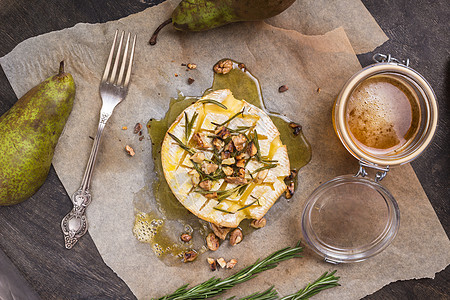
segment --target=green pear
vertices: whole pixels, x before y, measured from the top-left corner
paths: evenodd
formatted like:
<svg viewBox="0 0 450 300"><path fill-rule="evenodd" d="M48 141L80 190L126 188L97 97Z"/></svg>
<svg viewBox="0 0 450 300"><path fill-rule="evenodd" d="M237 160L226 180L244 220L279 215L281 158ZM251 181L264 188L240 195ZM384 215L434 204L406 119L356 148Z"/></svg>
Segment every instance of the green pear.
<svg viewBox="0 0 450 300"><path fill-rule="evenodd" d="M162 23L154 32L149 42L151 45L155 45L159 31L165 26L172 23L175 29L183 31L202 31L207 30L235 22L244 21L252 21L261 20L272 17L279 14L285 10L295 2L295 0L182 0L172 13L172 17L168 20Z"/></svg>
<svg viewBox="0 0 450 300"><path fill-rule="evenodd" d="M64 72L64 63L61 61L59 73L47 79L33 88L17 101L12 108L0 117L0 206L11 205L19 203L31 197L42 185L46 179L50 168L55 148L72 108L75 94L75 84L71 75Z"/></svg>
<svg viewBox="0 0 450 300"><path fill-rule="evenodd" d="M176 29L186 31L202 31L218 27L230 23L242 21L252 21L261 20L272 17L282 12L295 2L295 0L182 0L172 13L172 24Z"/></svg>

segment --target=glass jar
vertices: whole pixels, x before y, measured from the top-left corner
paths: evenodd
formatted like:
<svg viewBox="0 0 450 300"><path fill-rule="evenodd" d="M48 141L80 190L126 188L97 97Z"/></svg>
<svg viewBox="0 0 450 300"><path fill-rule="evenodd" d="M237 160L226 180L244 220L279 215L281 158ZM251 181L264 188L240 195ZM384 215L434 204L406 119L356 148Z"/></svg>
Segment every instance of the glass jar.
<svg viewBox="0 0 450 300"><path fill-rule="evenodd" d="M399 228L400 214L397 202L387 189L379 183L386 175L390 167L404 164L413 160L422 153L430 143L436 130L438 114L435 95L429 83L416 71L409 67L409 61L400 61L388 55L376 54L373 59L377 62L364 68L348 79L337 98L333 110L333 125L338 136L345 148L359 161L360 167L356 175L346 175L337 177L319 186L309 197L302 214L302 232L305 240L315 252L322 256L329 263L345 263L362 261L379 253L387 247L395 237ZM374 180L367 178L366 168L376 169L376 175Z"/></svg>

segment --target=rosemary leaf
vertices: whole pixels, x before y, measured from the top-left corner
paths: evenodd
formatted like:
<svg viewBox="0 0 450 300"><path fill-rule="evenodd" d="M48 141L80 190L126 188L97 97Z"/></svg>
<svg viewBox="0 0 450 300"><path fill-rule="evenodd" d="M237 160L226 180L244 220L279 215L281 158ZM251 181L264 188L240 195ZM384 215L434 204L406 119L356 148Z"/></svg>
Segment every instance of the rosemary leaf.
<svg viewBox="0 0 450 300"><path fill-rule="evenodd" d="M253 205L254 205L257 201L259 206L259 201L258 199L249 204L245 206L238 209L237 211L240 211L245 209L248 208Z"/></svg>
<svg viewBox="0 0 450 300"><path fill-rule="evenodd" d="M225 105L220 102L217 101L212 99L202 99L204 100L200 100L197 102L204 103L208 103L216 105L226 110L228 109Z"/></svg>
<svg viewBox="0 0 450 300"><path fill-rule="evenodd" d="M174 140L179 146L190 154L192 155L196 152L187 146L180 140L174 135L172 133L168 132L169 136L173 139L174 139Z"/></svg>
<svg viewBox="0 0 450 300"><path fill-rule="evenodd" d="M235 214L235 212L233 212L226 210L215 207L212 208L215 209L215 210L230 214Z"/></svg>
<svg viewBox="0 0 450 300"><path fill-rule="evenodd" d="M235 114L227 120L226 121L222 123L217 125L215 123L214 125L218 126L222 126L228 123L235 118L241 114L244 118L244 108L243 110Z"/></svg>
<svg viewBox="0 0 450 300"><path fill-rule="evenodd" d="M185 116L185 139L187 143L188 141L188 139L192 130L194 123L198 115L197 111L196 113L195 111L190 121L189 120L186 112L184 112Z"/></svg>
<svg viewBox="0 0 450 300"><path fill-rule="evenodd" d="M255 174L259 172L264 170L273 168L277 167L277 164L270 164L265 166L264 166L257 169L252 172L252 174Z"/></svg>
<svg viewBox="0 0 450 300"><path fill-rule="evenodd" d="M278 299L278 294L276 290L275 291L274 286L272 286L266 290L262 292L257 292L243 298L238 299L240 300L274 300ZM227 299L230 300L231 300L231 298Z"/></svg>
<svg viewBox="0 0 450 300"><path fill-rule="evenodd" d="M339 282L338 284L339 277L335 277L336 270L330 273L326 272L321 276L313 283L309 283L306 287L293 294L283 297L279 300L299 300L308 299L313 296L319 293L320 291L338 286L340 286Z"/></svg>
<svg viewBox="0 0 450 300"><path fill-rule="evenodd" d="M157 300L181 300L188 299L192 300L197 299L204 299L208 297L213 297L221 294L230 289L238 284L245 282L255 277L263 271L275 268L280 262L297 257L301 257L300 254L303 250L299 242L295 247L291 248L289 247L276 251L262 260L258 260L253 264L226 278L222 279L213 277L206 281L191 288L188 288L188 285L184 285L171 294L160 298ZM255 300L256 298L250 299Z"/></svg>
<svg viewBox="0 0 450 300"><path fill-rule="evenodd" d="M261 161L261 154L259 142L257 132L255 129L254 133L253 142L255 145L257 149L256 157L258 161Z"/></svg>

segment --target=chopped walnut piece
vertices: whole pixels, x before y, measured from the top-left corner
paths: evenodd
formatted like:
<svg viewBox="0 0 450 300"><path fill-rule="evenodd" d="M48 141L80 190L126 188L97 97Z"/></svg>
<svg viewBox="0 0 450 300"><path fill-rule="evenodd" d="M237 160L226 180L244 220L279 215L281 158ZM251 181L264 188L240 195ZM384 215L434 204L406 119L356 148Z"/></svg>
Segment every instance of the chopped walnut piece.
<svg viewBox="0 0 450 300"><path fill-rule="evenodd" d="M218 165L213 163L205 162L203 162L201 166L201 168L204 173L209 175L209 174L213 173L218 169Z"/></svg>
<svg viewBox="0 0 450 300"><path fill-rule="evenodd" d="M255 181L257 184L261 184L267 176L269 171L269 169L264 169L266 170L262 170L258 172L256 178L255 177Z"/></svg>
<svg viewBox="0 0 450 300"><path fill-rule="evenodd" d="M189 77L187 81L190 86L195 80L196 79L194 79L190 77Z"/></svg>
<svg viewBox="0 0 450 300"><path fill-rule="evenodd" d="M204 133L198 132L193 135L193 139L195 142L198 148L205 149L210 147L209 143L208 142Z"/></svg>
<svg viewBox="0 0 450 300"><path fill-rule="evenodd" d="M221 257L222 258L217 259L217 263L219 264L221 268L225 268L226 267L226 263L225 259Z"/></svg>
<svg viewBox="0 0 450 300"><path fill-rule="evenodd" d="M230 158L231 158L231 152L229 151L223 151L221 154L222 161L223 160Z"/></svg>
<svg viewBox="0 0 450 300"><path fill-rule="evenodd" d="M196 251L192 250L185 252L183 256L183 261L185 262L189 262L193 261L197 258L198 254Z"/></svg>
<svg viewBox="0 0 450 300"><path fill-rule="evenodd" d="M222 167L222 169L226 176L229 176L233 174L233 168L228 166L224 166L226 167Z"/></svg>
<svg viewBox="0 0 450 300"><path fill-rule="evenodd" d="M224 147L223 151L226 152L224 151L232 152L234 151L234 147L232 142L231 141Z"/></svg>
<svg viewBox="0 0 450 300"><path fill-rule="evenodd" d="M290 170L290 175L286 177L285 176L285 180L292 180L297 176L298 172L297 170L293 169Z"/></svg>
<svg viewBox="0 0 450 300"><path fill-rule="evenodd" d="M242 151L244 149L244 145L247 140L247 138L242 134L237 135L239 136L234 136L232 137L232 141L237 151Z"/></svg>
<svg viewBox="0 0 450 300"><path fill-rule="evenodd" d="M123 130L127 130L127 126L123 126L122 129Z"/></svg>
<svg viewBox="0 0 450 300"><path fill-rule="evenodd" d="M243 236L242 232L239 228L235 228L230 234L230 243L233 247L234 246L241 242L243 238Z"/></svg>
<svg viewBox="0 0 450 300"><path fill-rule="evenodd" d="M252 142L250 142L247 147L247 154L251 157L252 157L257 154L257 149L256 145Z"/></svg>
<svg viewBox="0 0 450 300"><path fill-rule="evenodd" d="M217 73L222 74L226 74L230 72L233 67L233 62L230 60L220 60L213 68L214 72Z"/></svg>
<svg viewBox="0 0 450 300"><path fill-rule="evenodd" d="M235 158L238 160L246 159L250 158L246 152L241 152L243 153L238 154Z"/></svg>
<svg viewBox="0 0 450 300"><path fill-rule="evenodd" d="M185 233L181 235L180 239L184 242L189 242L192 238L192 236L186 233Z"/></svg>
<svg viewBox="0 0 450 300"><path fill-rule="evenodd" d="M219 242L219 238L213 233L209 233L206 238L207 246L211 251L216 251L219 247L220 246Z"/></svg>
<svg viewBox="0 0 450 300"><path fill-rule="evenodd" d="M232 228L222 227L215 224L211 223L211 227L215 235L221 239L221 240L225 240L225 239L227 235L231 229Z"/></svg>
<svg viewBox="0 0 450 300"><path fill-rule="evenodd" d="M217 192L212 192L214 193L208 193L204 195L207 199L214 199L218 197L218 196Z"/></svg>
<svg viewBox="0 0 450 300"><path fill-rule="evenodd" d="M296 136L300 134L302 130L302 126L296 123L292 122L288 125L293 129L293 134Z"/></svg>
<svg viewBox="0 0 450 300"><path fill-rule="evenodd" d="M239 177L226 177L225 180L228 183L243 185L243 184L247 184L247 179Z"/></svg>
<svg viewBox="0 0 450 300"><path fill-rule="evenodd" d="M282 93L288 90L288 86L284 85L283 85L279 87L278 91L281 93Z"/></svg>
<svg viewBox="0 0 450 300"><path fill-rule="evenodd" d="M196 69L197 67L197 65L193 63L188 63L187 66L187 68L193 70L191 69Z"/></svg>
<svg viewBox="0 0 450 300"><path fill-rule="evenodd" d="M245 178L245 173L246 175L245 169L242 167L238 169L237 174L239 177L244 178Z"/></svg>
<svg viewBox="0 0 450 300"><path fill-rule="evenodd" d="M229 269L233 269L236 264L237 264L237 260L235 259L231 259L228 263L227 261L226 268Z"/></svg>
<svg viewBox="0 0 450 300"><path fill-rule="evenodd" d="M266 223L266 219L264 217L258 220L252 220L251 225L250 223L251 227L252 227L257 229L265 227Z"/></svg>
<svg viewBox="0 0 450 300"><path fill-rule="evenodd" d="M211 190L212 186L212 181L210 180L205 180L199 183L199 187L200 187L204 190L208 191Z"/></svg>
<svg viewBox="0 0 450 300"><path fill-rule="evenodd" d="M232 156L231 158L227 158L222 160L222 165L231 165L235 163L235 160Z"/></svg>
<svg viewBox="0 0 450 300"><path fill-rule="evenodd" d="M216 271L217 267L216 260L213 258L208 257L207 260L208 264L209 264L211 272L212 271Z"/></svg>
<svg viewBox="0 0 450 300"><path fill-rule="evenodd" d="M191 180L193 185L196 186L200 183L200 177L199 173L195 170L194 169L190 171L189 170L188 174L191 175Z"/></svg>
<svg viewBox="0 0 450 300"><path fill-rule="evenodd" d="M127 146L126 144L125 149L130 156L134 156L135 154L135 150L134 152L133 148L128 145Z"/></svg>
<svg viewBox="0 0 450 300"><path fill-rule="evenodd" d="M197 152L189 158L194 162L199 164L202 163L205 159L205 154L203 152L199 151L200 152Z"/></svg>
<svg viewBox="0 0 450 300"><path fill-rule="evenodd" d="M219 126L215 131L214 134L223 139L225 139L229 137L230 136L230 132L227 127L223 126Z"/></svg>
<svg viewBox="0 0 450 300"><path fill-rule="evenodd" d="M142 124L138 123L137 122L134 128L134 134L138 134L141 129L143 128Z"/></svg>
<svg viewBox="0 0 450 300"><path fill-rule="evenodd" d="M293 196L295 187L295 183L293 182L291 182L288 186L286 190L285 196L288 200L289 199Z"/></svg>
<svg viewBox="0 0 450 300"><path fill-rule="evenodd" d="M214 138L212 143L214 147L218 150L222 149L224 145L224 143L221 139L217 138Z"/></svg>
<svg viewBox="0 0 450 300"><path fill-rule="evenodd" d="M246 164L246 160L245 159L241 159L236 162L236 166L239 168L244 168Z"/></svg>

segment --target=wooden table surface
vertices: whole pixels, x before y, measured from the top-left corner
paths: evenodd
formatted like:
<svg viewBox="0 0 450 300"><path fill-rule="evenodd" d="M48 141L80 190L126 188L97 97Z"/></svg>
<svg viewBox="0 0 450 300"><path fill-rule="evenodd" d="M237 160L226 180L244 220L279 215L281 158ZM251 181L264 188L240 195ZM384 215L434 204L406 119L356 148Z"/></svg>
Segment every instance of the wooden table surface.
<svg viewBox="0 0 450 300"><path fill-rule="evenodd" d="M34 196L21 204L10 207L0 207L0 248L42 299L136 299L129 288L103 261L89 235L85 236L71 251L65 250L59 222L71 208L70 200L55 172L53 167L45 184ZM449 156L450 50L450 3L446 0L426 1L388 0L362 0L368 9L388 36L390 40L371 53L359 55L360 62L364 66L372 63L371 58L375 52L389 53L398 58L410 58L412 67L421 73L432 85L438 98L440 118L438 130L432 145L412 165L448 236L450 229ZM5 55L23 40L41 34L70 27L80 22L95 23L115 20L143 10L162 1L158 0L33 0L0 0L0 56ZM409 280L392 283L364 299L450 299L450 266L432 279ZM0 74L0 115L7 111L17 100L2 70Z"/></svg>

